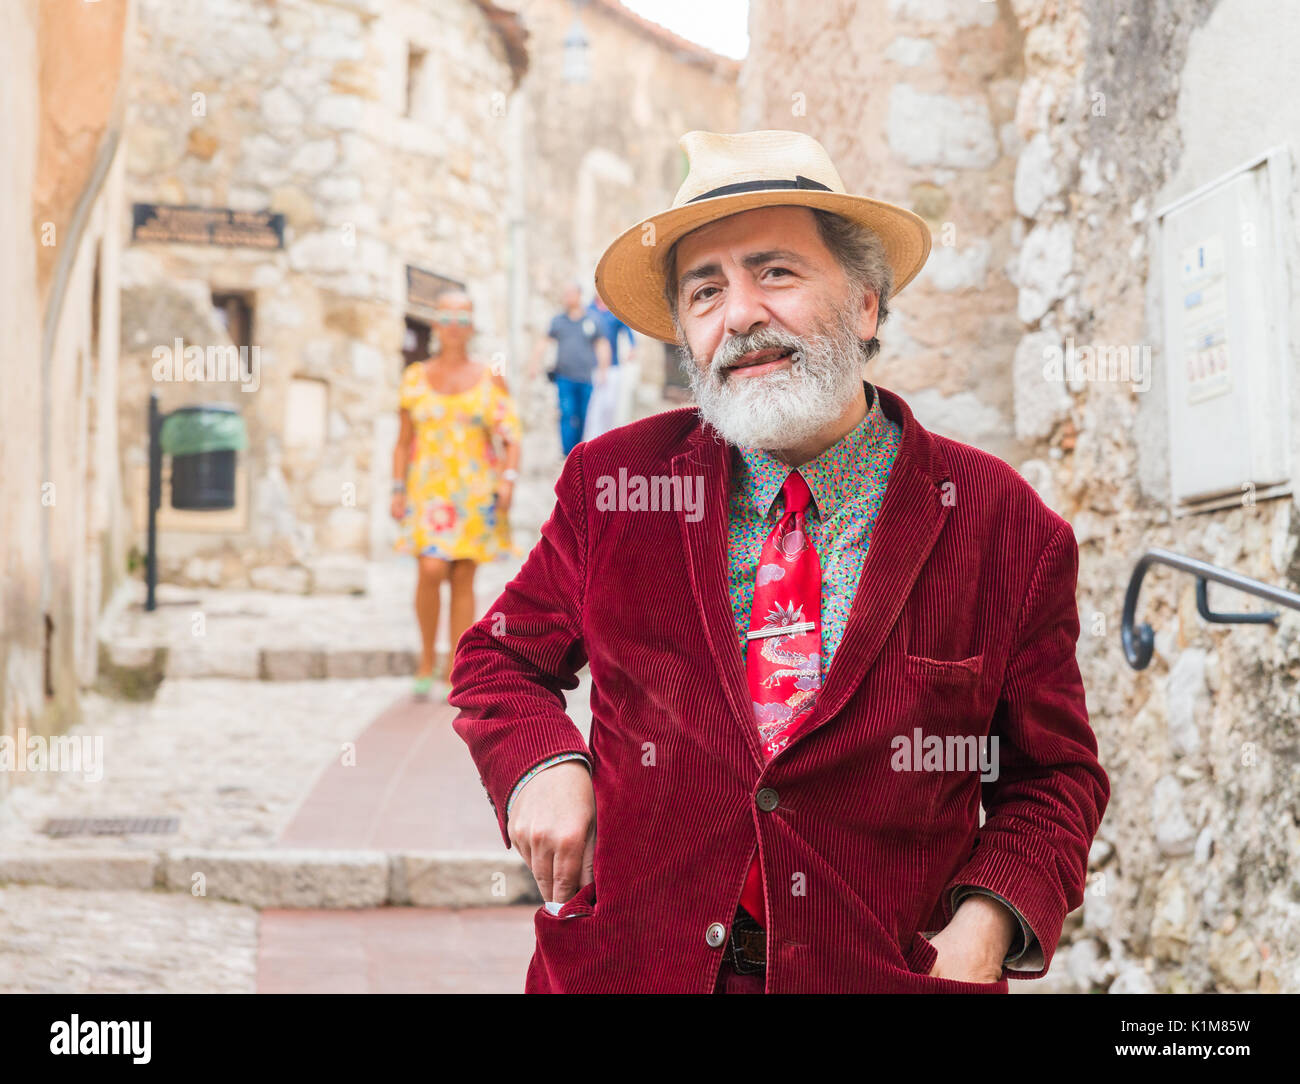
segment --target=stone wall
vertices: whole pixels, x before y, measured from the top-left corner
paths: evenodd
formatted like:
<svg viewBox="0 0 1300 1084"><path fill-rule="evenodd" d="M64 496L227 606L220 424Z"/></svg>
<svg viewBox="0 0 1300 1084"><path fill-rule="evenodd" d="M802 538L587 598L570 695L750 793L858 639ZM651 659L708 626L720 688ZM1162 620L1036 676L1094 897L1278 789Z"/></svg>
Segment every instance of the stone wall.
<svg viewBox="0 0 1300 1084"><path fill-rule="evenodd" d="M1027 145L1019 173L1033 196L1018 207L1042 253L1061 267L1051 291L1023 282L1020 299L1027 332L1017 365L1017 425L1041 442L1042 455L1020 469L1039 482L1044 497L1072 520L1080 546L1081 665L1114 796L1100 835L1094 879L1062 970L1074 984L1114 990L1300 990L1300 914L1292 859L1300 843L1296 727L1300 712L1300 615L1287 610L1277 628L1209 625L1195 611L1195 579L1165 570L1149 575L1138 614L1156 629L1156 654L1149 669L1136 673L1125 664L1118 640L1123 588L1138 554L1158 546L1295 590L1299 573L1293 496L1255 501L1248 490L1236 506L1189 516L1171 516L1165 366L1176 363L1181 344L1164 344L1155 210L1276 144L1292 140L1300 122L1292 57L1300 38L1300 14L1287 4L1173 0L1158 5L1042 2L1018 0L1012 5L1026 37L1026 77L1017 112ZM1154 372L1148 388L1100 379L1065 385L1042 378L1043 347L1071 340L1078 344L1150 346ZM1293 326L1298 312L1296 235L1290 228L1284 238ZM1228 610L1266 609L1260 601L1212 587L1211 605ZM1294 391L1288 407L1293 435L1300 412Z"/></svg>
<svg viewBox="0 0 1300 1084"><path fill-rule="evenodd" d="M851 188L913 206L936 228L929 267L898 301L902 320L885 325L873 378L904 393L923 422L1007 458L1073 526L1080 548L1078 654L1112 797L1094 849L1084 906L1070 918L1044 990L1300 991L1300 908L1293 857L1300 842L1296 723L1300 715L1300 615L1286 609L1277 627L1210 625L1196 614L1194 578L1165 569L1148 574L1137 616L1155 628L1155 656L1147 670L1131 670L1119 639L1124 589L1138 555L1157 545L1295 590L1300 577L1293 496L1256 501L1249 488L1236 506L1180 517L1171 508L1161 297L1153 211L1300 131L1293 56L1300 39L1300 16L1289 4L1220 0L1166 0L1158 4L1093 0L900 0L809 6L778 0L754 0L754 47L742 77L742 120L748 126L804 127L827 145ZM1053 378L1044 363L1070 342L1102 348L1133 344L1153 359L1149 382ZM1297 239L1292 225L1284 234L1292 344L1297 343ZM1210 604L1224 610L1260 610L1264 603L1212 587ZM1300 409L1291 381L1292 464L1300 464ZM804 94L807 114L789 116L796 94ZM1295 191L1283 194L1294 220Z"/></svg>

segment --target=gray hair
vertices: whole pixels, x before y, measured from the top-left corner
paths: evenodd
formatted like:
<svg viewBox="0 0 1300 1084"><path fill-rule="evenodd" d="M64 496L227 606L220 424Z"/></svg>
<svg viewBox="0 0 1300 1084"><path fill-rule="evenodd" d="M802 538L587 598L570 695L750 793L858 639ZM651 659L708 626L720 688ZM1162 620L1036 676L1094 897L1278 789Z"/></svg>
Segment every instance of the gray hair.
<svg viewBox="0 0 1300 1084"><path fill-rule="evenodd" d="M874 231L839 214L817 208L808 208L813 212L821 239L844 271L850 283L851 294L855 299L870 291L878 296L877 328L883 325L890 312L889 302L893 289L893 272L883 244ZM664 292L680 341L684 343L684 334L680 325L677 301L676 251L680 238L668 250L664 258ZM878 336L862 343L863 362L873 359L881 350Z"/></svg>

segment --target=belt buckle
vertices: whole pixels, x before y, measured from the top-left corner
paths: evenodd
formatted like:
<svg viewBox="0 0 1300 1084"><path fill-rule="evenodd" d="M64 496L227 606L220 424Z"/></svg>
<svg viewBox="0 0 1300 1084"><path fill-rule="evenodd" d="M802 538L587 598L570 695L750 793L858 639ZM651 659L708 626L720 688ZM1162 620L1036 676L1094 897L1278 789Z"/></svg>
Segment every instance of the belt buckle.
<svg viewBox="0 0 1300 1084"><path fill-rule="evenodd" d="M765 962L755 962L745 957L734 935L737 929L744 931L764 933L763 928L746 912L738 908L732 927L732 934L728 940L728 945L731 951L732 965L738 974L753 974L765 971Z"/></svg>

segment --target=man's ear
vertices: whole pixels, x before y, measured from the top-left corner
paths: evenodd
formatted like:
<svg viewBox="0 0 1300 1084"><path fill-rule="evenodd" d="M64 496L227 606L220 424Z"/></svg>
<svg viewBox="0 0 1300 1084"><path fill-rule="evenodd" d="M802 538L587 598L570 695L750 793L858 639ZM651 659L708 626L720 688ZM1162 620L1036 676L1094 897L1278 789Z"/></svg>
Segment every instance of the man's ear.
<svg viewBox="0 0 1300 1084"><path fill-rule="evenodd" d="M875 291L867 290L864 294L862 305L859 311L857 328L858 338L865 343L876 337L878 322L879 302L879 295Z"/></svg>

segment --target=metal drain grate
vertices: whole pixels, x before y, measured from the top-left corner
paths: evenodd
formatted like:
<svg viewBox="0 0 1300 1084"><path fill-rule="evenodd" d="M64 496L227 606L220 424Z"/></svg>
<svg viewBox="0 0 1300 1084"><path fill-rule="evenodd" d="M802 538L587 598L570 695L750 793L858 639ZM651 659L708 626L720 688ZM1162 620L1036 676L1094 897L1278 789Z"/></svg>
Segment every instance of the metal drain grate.
<svg viewBox="0 0 1300 1084"><path fill-rule="evenodd" d="M49 837L62 837L80 835L106 835L161 834L173 833L178 830L179 818L175 817L83 817L48 819L41 831Z"/></svg>

